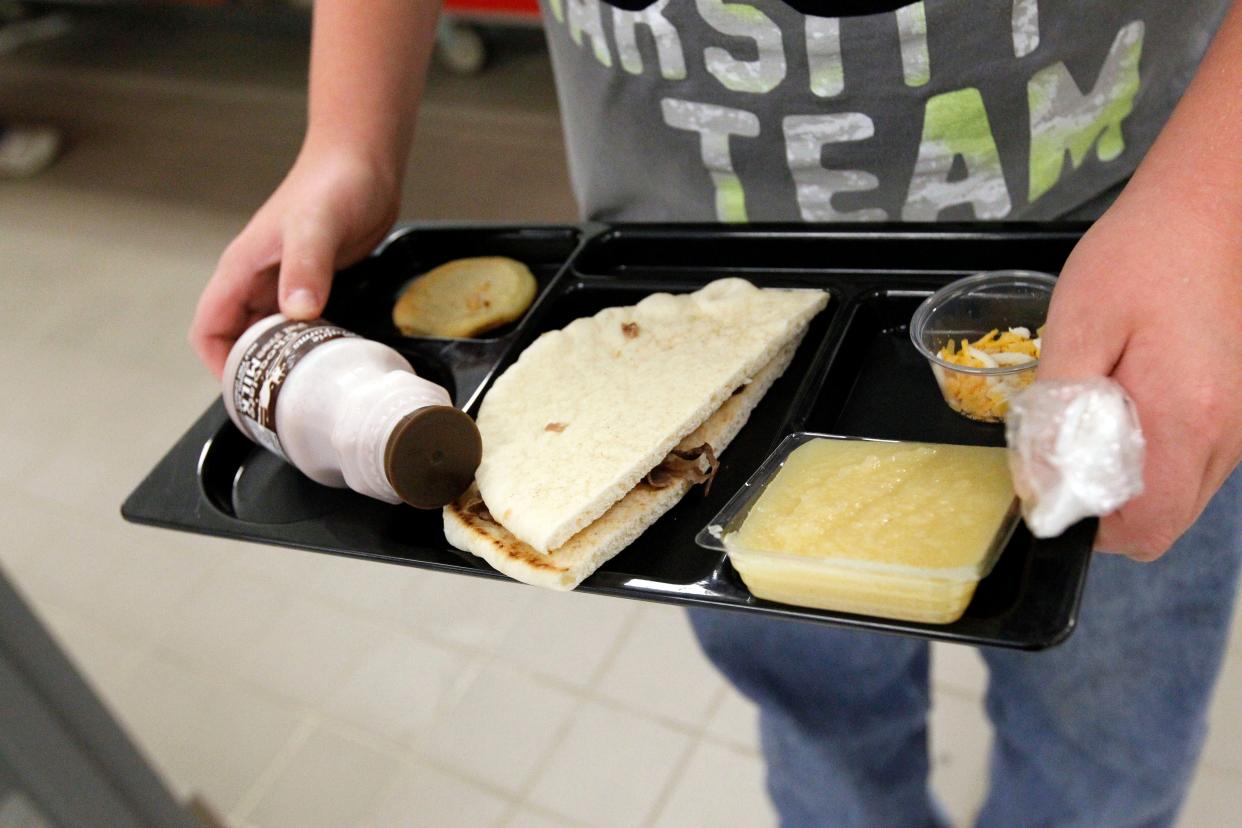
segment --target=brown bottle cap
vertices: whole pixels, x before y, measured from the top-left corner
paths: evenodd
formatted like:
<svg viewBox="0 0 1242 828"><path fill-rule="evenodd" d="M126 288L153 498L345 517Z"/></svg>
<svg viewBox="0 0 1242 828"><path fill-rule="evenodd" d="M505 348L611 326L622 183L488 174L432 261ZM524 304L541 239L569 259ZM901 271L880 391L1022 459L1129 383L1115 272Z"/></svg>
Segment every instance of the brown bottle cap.
<svg viewBox="0 0 1242 828"><path fill-rule="evenodd" d="M468 488L481 459L482 443L478 429L472 418L464 412L451 406L430 406L416 410L401 420L391 433L385 449L384 466L388 480L399 497L407 503L418 508L439 508L451 502Z"/></svg>

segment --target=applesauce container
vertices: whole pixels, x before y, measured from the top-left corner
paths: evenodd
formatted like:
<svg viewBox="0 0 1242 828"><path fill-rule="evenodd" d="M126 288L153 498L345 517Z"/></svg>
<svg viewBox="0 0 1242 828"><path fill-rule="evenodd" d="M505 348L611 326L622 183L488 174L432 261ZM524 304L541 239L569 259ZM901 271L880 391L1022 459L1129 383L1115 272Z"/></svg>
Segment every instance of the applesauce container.
<svg viewBox="0 0 1242 828"><path fill-rule="evenodd" d="M438 508L452 501L468 487L481 458L481 438L473 419L452 405L447 390L417 375L402 354L387 346L358 336L323 320L295 321L276 313L252 325L230 350L223 374L223 399L230 419L251 440L281 457L319 484L352 490L389 503L405 502L419 508Z"/></svg>
<svg viewBox="0 0 1242 828"><path fill-rule="evenodd" d="M754 597L799 606L931 624L952 624L964 614L980 581L992 571L1018 523L1018 509L1003 448L896 441L804 432L789 434L715 518L695 538L699 546L724 553Z"/></svg>

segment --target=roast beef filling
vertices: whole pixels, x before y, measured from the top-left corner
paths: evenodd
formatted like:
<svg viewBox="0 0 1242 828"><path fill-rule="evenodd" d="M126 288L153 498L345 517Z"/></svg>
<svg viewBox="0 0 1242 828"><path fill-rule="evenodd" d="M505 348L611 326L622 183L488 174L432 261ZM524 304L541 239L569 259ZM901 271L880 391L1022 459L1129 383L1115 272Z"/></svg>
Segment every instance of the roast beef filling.
<svg viewBox="0 0 1242 828"><path fill-rule="evenodd" d="M463 511L468 514L486 521L495 523L495 521L481 497L475 494L463 506Z"/></svg>
<svg viewBox="0 0 1242 828"><path fill-rule="evenodd" d="M704 493L708 494L719 466L718 461L711 446L706 442L699 446L685 450L674 450L643 479L643 483L655 489L664 489L680 478L688 480L695 484L706 483Z"/></svg>

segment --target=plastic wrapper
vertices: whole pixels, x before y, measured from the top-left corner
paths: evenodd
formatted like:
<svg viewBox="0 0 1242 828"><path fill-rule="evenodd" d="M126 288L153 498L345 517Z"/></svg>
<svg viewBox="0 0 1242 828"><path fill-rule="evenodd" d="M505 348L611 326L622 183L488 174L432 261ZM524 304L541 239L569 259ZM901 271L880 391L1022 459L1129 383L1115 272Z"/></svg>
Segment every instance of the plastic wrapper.
<svg viewBox="0 0 1242 828"><path fill-rule="evenodd" d="M1040 538L1055 537L1082 518L1109 514L1142 492L1145 444L1135 408L1122 386L1109 379L1101 377L1072 382L1037 381L1012 399L1006 422L1006 436L1015 489L1021 500L1023 516L1033 535Z"/></svg>

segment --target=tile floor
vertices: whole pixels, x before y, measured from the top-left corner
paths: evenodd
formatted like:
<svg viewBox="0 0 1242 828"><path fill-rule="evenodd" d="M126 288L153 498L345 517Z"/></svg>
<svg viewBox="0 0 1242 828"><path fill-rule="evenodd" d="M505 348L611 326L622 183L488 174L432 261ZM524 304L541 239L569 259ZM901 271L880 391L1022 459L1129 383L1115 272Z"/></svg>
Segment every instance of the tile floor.
<svg viewBox="0 0 1242 828"><path fill-rule="evenodd" d="M202 794L237 828L372 826L501 826L505 828L747 826L776 824L763 790L753 709L704 662L680 613L668 608L581 595L551 595L520 587L138 528L118 517L120 500L217 392L183 342L194 301L220 250L275 183L295 151L303 116L304 28L275 16L251 31L238 16L166 16L106 11L77 14L70 35L0 56L0 112L62 123L73 143L63 162L40 179L0 185L0 327L7 333L0 364L12 393L0 397L0 561L175 790ZM528 36L501 48L497 70L478 82L435 74L406 184L406 217L573 220L547 64ZM986 675L976 654L960 647L934 648L933 781L958 825L967 825L983 793L989 728L979 706ZM1213 731L1181 824L1196 827L1229 824L1242 772L1242 643L1235 641L1212 715Z"/></svg>

